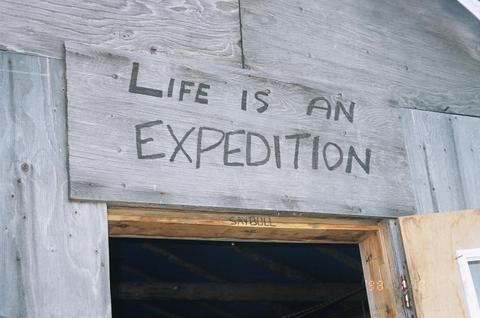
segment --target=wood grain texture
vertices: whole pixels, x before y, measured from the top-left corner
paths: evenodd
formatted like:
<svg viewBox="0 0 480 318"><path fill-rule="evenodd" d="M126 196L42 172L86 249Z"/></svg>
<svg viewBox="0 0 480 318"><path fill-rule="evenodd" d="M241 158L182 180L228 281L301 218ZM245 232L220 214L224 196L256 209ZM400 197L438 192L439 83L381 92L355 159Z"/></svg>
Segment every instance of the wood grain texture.
<svg viewBox="0 0 480 318"><path fill-rule="evenodd" d="M392 253L391 239L389 236L389 230L382 222L375 233L369 236L359 244L365 283L367 292L369 309L371 317L378 318L394 318L407 317L401 303L401 299L399 296L399 287L397 283L399 278L395 276L396 271L395 264L395 259Z"/></svg>
<svg viewBox="0 0 480 318"><path fill-rule="evenodd" d="M480 241L479 229L480 225L480 209L467 211L430 214L399 218L399 222L406 254L406 258L410 274L417 314L418 318L429 317L447 318L454 317L468 317L464 301L464 290L456 258L456 251L460 249L478 248Z"/></svg>
<svg viewBox="0 0 480 318"><path fill-rule="evenodd" d="M285 216L261 214L239 214L215 212L207 212L141 208L110 207L108 212L109 236L116 237L162 238L216 240L243 240L263 242L327 243L357 243L378 230L377 221L362 219L340 219Z"/></svg>
<svg viewBox="0 0 480 318"><path fill-rule="evenodd" d="M66 113L64 89L63 62L18 54L0 53L0 146L0 227L0 317L110 317L108 239L105 203L73 203L68 200L66 125Z"/></svg>
<svg viewBox="0 0 480 318"><path fill-rule="evenodd" d="M221 56L218 62L240 64L239 29L239 17L237 0L200 0L196 1L170 0L163 1L145 0L138 1L130 0L89 1L59 0L49 1L43 0L25 1L5 0L0 2L0 49L37 54L58 58L63 58L63 41L70 40L98 44L113 48L146 52L154 54L159 51L168 54L183 54L197 56Z"/></svg>
<svg viewBox="0 0 480 318"><path fill-rule="evenodd" d="M214 209L287 211L374 216L396 216L414 213L412 194L409 187L409 176L400 130L400 122L393 109L358 103L352 123L338 110L338 120L334 119L335 105L342 103L347 108L354 102L342 96L304 86L276 81L248 74L240 69L221 67L212 64L183 59L180 64L175 60L71 43L67 45L67 76L69 111L70 179L71 197L77 199L154 204L166 207L190 207ZM140 65L137 85L152 88L161 88L166 96L170 77L177 80L174 97L160 97L129 93L133 62ZM307 113L308 105L319 96L329 100L333 108L329 119L326 111L316 109L309 117ZM233 136L228 148L219 133L206 132L200 136L200 127L213 127L224 132L246 130L240 135ZM209 84L208 104L194 103L195 92L200 82ZM194 129L183 145L188 156L179 151L174 158L176 143L167 129L168 124L179 140L189 129ZM196 82L182 102L178 98L179 79ZM256 91L267 92L268 110L259 114L260 103L252 97ZM137 125L158 120L155 127L143 130L141 139L154 138L139 146ZM366 170L348 153L354 148L361 161L366 162L367 155L371 150L370 170ZM141 159L138 146L144 154L164 153L165 158ZM247 111L241 110L242 90L249 91ZM294 134L308 134L307 138L297 144L286 136ZM258 137L252 139L250 149L247 136L250 132L262 134L266 139L265 145ZM228 162L239 162L238 166L228 166L224 158L226 149L239 150L229 156ZM199 150L218 142L220 146L203 154ZM248 163L267 157L270 152L269 160L256 166ZM279 136L279 148L278 161L275 150L274 136ZM318 154L318 166L313 168L312 154ZM318 136L318 151L314 150L314 136ZM333 146L326 148L332 142L339 145L340 152Z"/></svg>
<svg viewBox="0 0 480 318"><path fill-rule="evenodd" d="M21 261L16 241L17 229L20 217L16 215L16 201L17 187L16 183L17 167L15 151L16 146L15 137L16 124L15 123L15 112L13 108L13 89L11 83L13 80L13 73L8 71L9 67L8 58L8 54L0 54L0 123L2 127L0 131L0 228L0 317L22 317L26 316L26 306L22 291L22 283L21 268L17 258Z"/></svg>
<svg viewBox="0 0 480 318"><path fill-rule="evenodd" d="M378 105L421 109L433 111L480 116L480 22L456 1L446 0L413 0L401 1L379 0L356 1L300 0L241 0L243 46L246 66L270 74L275 73L282 80L319 85L351 95L364 98L365 102Z"/></svg>
<svg viewBox="0 0 480 318"><path fill-rule="evenodd" d="M412 110L402 110L402 122L411 173L416 200L417 211L421 213L459 210L480 207L480 142L480 119L476 118Z"/></svg>

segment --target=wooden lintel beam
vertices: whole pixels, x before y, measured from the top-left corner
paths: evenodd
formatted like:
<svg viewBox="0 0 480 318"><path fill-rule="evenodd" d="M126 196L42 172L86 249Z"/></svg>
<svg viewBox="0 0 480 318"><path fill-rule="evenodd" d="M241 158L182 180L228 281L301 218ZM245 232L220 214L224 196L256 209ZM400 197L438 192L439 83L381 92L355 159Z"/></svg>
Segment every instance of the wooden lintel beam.
<svg viewBox="0 0 480 318"><path fill-rule="evenodd" d="M187 239L223 240L240 240L282 242L315 243L359 243L379 228L376 220L356 219L339 219L315 217L266 215L260 214L210 212L163 209L122 207L109 207L108 211L109 231L110 236L118 237L164 238Z"/></svg>
<svg viewBox="0 0 480 318"><path fill-rule="evenodd" d="M303 301L316 301L320 302L329 300L333 298L340 297L362 287L358 284L317 283L313 284L270 284L248 283L163 283L121 283L112 290L113 297L118 299L141 300L165 300L169 299L186 300L207 300L230 301L282 301L286 302Z"/></svg>

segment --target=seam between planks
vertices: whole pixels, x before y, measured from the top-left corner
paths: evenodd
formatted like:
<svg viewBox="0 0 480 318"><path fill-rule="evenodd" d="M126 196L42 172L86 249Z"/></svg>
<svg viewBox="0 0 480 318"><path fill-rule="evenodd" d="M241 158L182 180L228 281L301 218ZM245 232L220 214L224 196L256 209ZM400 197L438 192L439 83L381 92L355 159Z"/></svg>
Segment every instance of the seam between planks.
<svg viewBox="0 0 480 318"><path fill-rule="evenodd" d="M458 181L458 185L460 188L461 197L461 201L462 207L459 208L463 209L467 208L467 202L465 194L464 179L462 176L461 169L459 161L459 154L457 150L457 146L455 138L455 131L453 125L452 118L451 116L448 120L448 128L451 132L450 136L452 137L453 150L454 154L454 163L457 171Z"/></svg>

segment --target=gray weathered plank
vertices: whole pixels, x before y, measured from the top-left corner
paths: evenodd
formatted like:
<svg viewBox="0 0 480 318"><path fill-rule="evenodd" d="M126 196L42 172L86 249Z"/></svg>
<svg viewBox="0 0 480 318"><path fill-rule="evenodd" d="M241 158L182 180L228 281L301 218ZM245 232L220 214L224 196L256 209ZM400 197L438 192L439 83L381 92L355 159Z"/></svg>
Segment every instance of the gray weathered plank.
<svg viewBox="0 0 480 318"><path fill-rule="evenodd" d="M152 53L161 52L168 54L178 54L214 56L221 56L220 62L240 64L239 27L238 0L199 0L195 1L173 0L162 1L146 0L112 0L108 1L40 0L27 1L3 0L0 3L0 49L38 54L45 56L59 58L63 57L63 41L69 40L100 44L113 48L140 51Z"/></svg>
<svg viewBox="0 0 480 318"><path fill-rule="evenodd" d="M15 175L15 115L13 111L10 107L11 99L11 94L10 75L13 73L7 73L8 65L6 54L0 54L0 69L0 170L0 262L0 317L24 317L26 310L25 302L22 294L21 281L21 273L19 263L17 259L19 256L15 242L16 231L18 220L15 213L16 203L15 196L16 192Z"/></svg>
<svg viewBox="0 0 480 318"><path fill-rule="evenodd" d="M175 60L86 45L66 43L69 129L70 194L72 198L103 201L158 204L164 206L184 206L213 209L290 211L373 216L394 216L415 213L397 109L369 104L350 96L272 80L247 74L240 69L223 67L191 60ZM229 162L238 162L240 166L227 166L224 162L224 141L219 133L207 132L199 138L199 127L213 127L223 131L246 130L242 134L233 136L230 149L241 148L238 152L230 154ZM260 160L271 150L270 160L259 166L248 165L245 135L250 131L263 134L270 145L266 146L257 138L253 138L252 146L253 160ZM163 97L129 93L134 62L139 63L138 86L163 90ZM306 113L311 99L324 96L333 106L331 118L327 119L325 110L316 109L309 117ZM350 145L354 147L362 161L366 162L367 148L371 150L371 169L367 172L352 158L353 169L347 171ZM180 150L172 161L172 157L176 144L165 126L170 124L178 140L193 127L183 146L191 160ZM199 82L211 85L208 91L208 105L193 102ZM355 102L353 123L340 110L338 120L334 120L335 102L341 102L348 110L351 101ZM323 155L323 149L327 142L335 142L344 152L339 156L332 145L325 154L331 166L340 160L340 167L327 170ZM188 80L196 83L191 94L186 94L183 101L179 102L179 80ZM300 142L297 168L295 168L295 140L286 140L286 135L307 133L312 135ZM271 105L263 114L256 110L262 105L252 97L256 91L270 92L268 96L261 96ZM199 156L198 139L203 141L202 145L213 145L219 139L220 147ZM313 168L314 137L319 135L318 168ZM134 126L157 120L164 121L149 128L142 128L140 137ZM277 167L274 136L279 136L281 168ZM144 154L165 153L165 158L140 159L139 148ZM241 110L242 90L249 91L247 111ZM177 79L172 97L166 97L170 78ZM154 138L139 145L139 139Z"/></svg>
<svg viewBox="0 0 480 318"><path fill-rule="evenodd" d="M456 148L458 166L464 195L465 205L464 209L479 208L480 206L480 119L458 116L451 116L451 122Z"/></svg>
<svg viewBox="0 0 480 318"><path fill-rule="evenodd" d="M0 155L0 311L0 317L107 317L111 316L109 287L108 242L106 208L104 203L74 203L68 201L68 184L66 164L66 115L63 65L61 61L10 53L0 53Z"/></svg>
<svg viewBox="0 0 480 318"><path fill-rule="evenodd" d="M423 109L433 111L480 116L480 22L455 0L406 0L402 1L380 0L347 0L341 1L319 0L241 0L243 45L246 63L248 67L270 74L276 73L280 79L316 86L326 87L365 98L368 102L386 106Z"/></svg>
<svg viewBox="0 0 480 318"><path fill-rule="evenodd" d="M402 123L408 157L416 199L418 213L459 210L480 207L480 148L480 118L460 116L405 109L402 113Z"/></svg>

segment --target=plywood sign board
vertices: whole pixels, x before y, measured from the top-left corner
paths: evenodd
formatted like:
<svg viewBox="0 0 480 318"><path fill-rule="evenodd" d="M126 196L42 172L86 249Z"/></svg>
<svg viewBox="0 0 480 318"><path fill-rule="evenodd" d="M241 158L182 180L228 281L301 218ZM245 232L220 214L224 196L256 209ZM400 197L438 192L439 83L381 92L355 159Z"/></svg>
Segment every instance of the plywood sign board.
<svg viewBox="0 0 480 318"><path fill-rule="evenodd" d="M255 210L309 212L370 216L395 216L415 213L398 115L394 109L369 105L354 96L343 96L341 92L326 92L321 89L286 83L252 75L240 69L220 67L200 61L174 60L157 55L151 56L79 44L66 43L70 187L71 199L154 204L171 207L207 208L213 210Z"/></svg>

